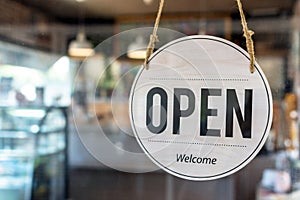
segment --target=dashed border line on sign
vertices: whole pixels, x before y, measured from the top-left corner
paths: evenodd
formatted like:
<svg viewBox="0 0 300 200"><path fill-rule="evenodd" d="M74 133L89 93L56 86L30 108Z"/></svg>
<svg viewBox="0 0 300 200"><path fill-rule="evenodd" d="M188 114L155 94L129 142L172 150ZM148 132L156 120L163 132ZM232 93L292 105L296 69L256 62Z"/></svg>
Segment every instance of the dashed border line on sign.
<svg viewBox="0 0 300 200"><path fill-rule="evenodd" d="M160 140L158 140L148 139L148 142L158 143L175 144L188 144L195 145L212 146L219 146L230 147L245 148L248 146L244 145L229 144L215 143L209 143L193 142L176 141Z"/></svg>
<svg viewBox="0 0 300 200"><path fill-rule="evenodd" d="M174 81L174 80L178 81L182 80L183 81L227 81L244 82L248 82L249 80L250 79L236 78L169 78L161 77L163 78L157 77L153 77L148 79L153 80L170 81Z"/></svg>

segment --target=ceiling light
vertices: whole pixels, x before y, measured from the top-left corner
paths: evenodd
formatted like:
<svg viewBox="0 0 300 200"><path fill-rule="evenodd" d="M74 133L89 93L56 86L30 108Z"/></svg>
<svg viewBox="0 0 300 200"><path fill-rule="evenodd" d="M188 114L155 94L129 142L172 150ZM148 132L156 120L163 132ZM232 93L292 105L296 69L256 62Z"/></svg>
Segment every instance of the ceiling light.
<svg viewBox="0 0 300 200"><path fill-rule="evenodd" d="M146 5L150 5L151 4L153 0L143 0L143 1Z"/></svg>
<svg viewBox="0 0 300 200"><path fill-rule="evenodd" d="M142 36L138 36L135 41L128 46L128 50L127 55L129 58L136 59L145 59L146 55L146 51L147 45L144 40Z"/></svg>
<svg viewBox="0 0 300 200"><path fill-rule="evenodd" d="M76 40L71 41L70 45L69 46L68 52L71 57L84 57L91 56L95 53L92 44L86 38L84 31L79 31L76 37Z"/></svg>

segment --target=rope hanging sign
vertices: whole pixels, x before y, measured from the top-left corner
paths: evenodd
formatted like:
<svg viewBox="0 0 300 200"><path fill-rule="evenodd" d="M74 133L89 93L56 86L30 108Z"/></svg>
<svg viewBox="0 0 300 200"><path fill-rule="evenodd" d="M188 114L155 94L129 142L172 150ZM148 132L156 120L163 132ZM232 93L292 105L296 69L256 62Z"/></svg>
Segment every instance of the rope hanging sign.
<svg viewBox="0 0 300 200"><path fill-rule="evenodd" d="M248 53L240 47L233 43L224 39L212 36L202 35L188 36L172 41L160 48L152 54L155 42L158 41L157 31L164 0L161 0L158 14L153 33L150 38L147 56L143 65L135 79L130 96L130 114L131 124L136 138L140 146L149 158L162 169L171 174L184 179L201 181L217 179L227 176L243 168L256 156L266 141L272 120L272 97L269 85L262 70L255 61L253 43L251 37L254 33L248 29L243 12L241 12L242 22L247 44ZM249 73L249 60L250 62L250 70L253 73ZM242 10L241 3L239 9Z"/></svg>
<svg viewBox="0 0 300 200"><path fill-rule="evenodd" d="M250 56L250 72L253 73L254 71L254 65L255 59L254 46L252 38L252 35L255 33L251 30L249 30L247 24L243 10L241 0L237 0L239 11L241 18L241 22L243 27L244 37L246 38L246 42L247 50ZM160 0L159 8L158 11L153 30L153 32L150 36L150 38L146 53L146 55L144 63L144 67L147 69L149 68L148 63L148 61L154 50L155 46L155 42L156 42L160 41L158 39L157 32L162 12L164 4L164 0Z"/></svg>

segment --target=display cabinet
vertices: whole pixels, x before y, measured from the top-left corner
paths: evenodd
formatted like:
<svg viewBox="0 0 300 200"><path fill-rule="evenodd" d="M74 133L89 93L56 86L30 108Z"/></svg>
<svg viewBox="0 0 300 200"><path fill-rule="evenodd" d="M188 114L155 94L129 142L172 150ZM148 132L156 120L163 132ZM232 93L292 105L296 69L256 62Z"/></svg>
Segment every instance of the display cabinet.
<svg viewBox="0 0 300 200"><path fill-rule="evenodd" d="M0 107L0 199L11 200L47 199L51 200L60 199L66 199L68 195L67 156L67 135L68 131L67 108L61 107L51 107L27 108L13 107Z"/></svg>

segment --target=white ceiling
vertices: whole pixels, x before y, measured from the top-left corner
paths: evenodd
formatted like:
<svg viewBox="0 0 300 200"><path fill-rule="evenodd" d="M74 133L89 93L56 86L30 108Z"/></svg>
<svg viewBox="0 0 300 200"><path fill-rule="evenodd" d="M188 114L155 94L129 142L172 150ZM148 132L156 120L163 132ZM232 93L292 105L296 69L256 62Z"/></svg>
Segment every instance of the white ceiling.
<svg viewBox="0 0 300 200"><path fill-rule="evenodd" d="M15 0L36 8L42 11L61 18L75 18L79 16L79 9L80 12L84 11L86 17L101 18L114 18L126 15L143 15L156 13L159 4L159 0L152 0L152 4L147 5L141 0L87 0L84 2L79 3L74 0ZM236 0L165 0L165 5L163 13L173 14L184 13L233 13L237 11ZM276 11L285 12L291 10L296 0L242 0L245 11L251 13L252 11L262 13L270 11Z"/></svg>

